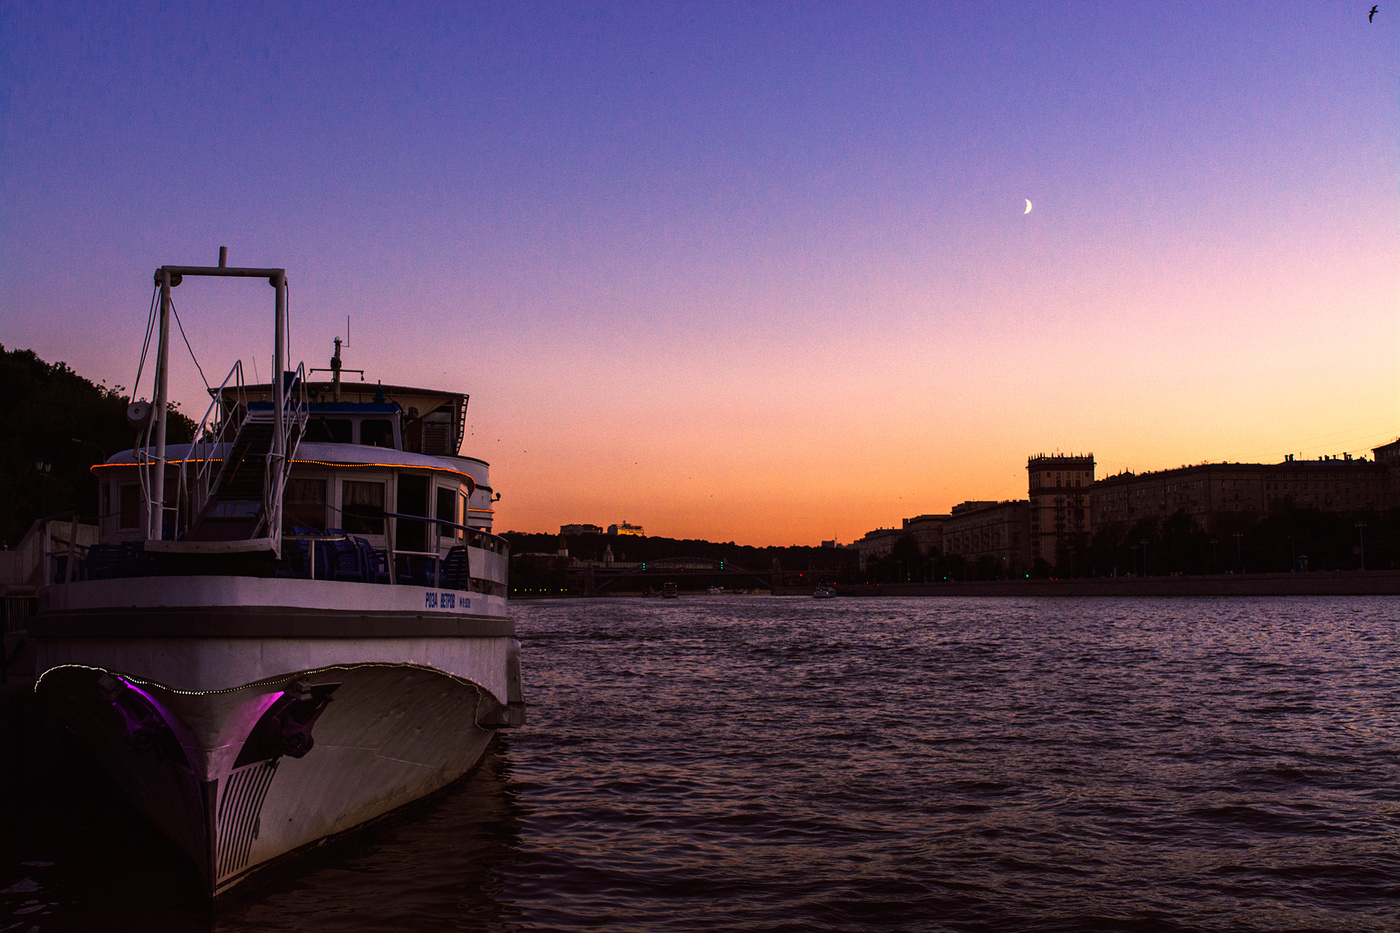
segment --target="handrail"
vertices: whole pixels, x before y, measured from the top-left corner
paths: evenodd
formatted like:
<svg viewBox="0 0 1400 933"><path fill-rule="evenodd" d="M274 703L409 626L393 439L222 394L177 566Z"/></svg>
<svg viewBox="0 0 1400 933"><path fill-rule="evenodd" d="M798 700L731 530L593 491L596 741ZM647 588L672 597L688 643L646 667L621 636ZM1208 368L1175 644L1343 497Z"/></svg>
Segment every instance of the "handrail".
<svg viewBox="0 0 1400 933"><path fill-rule="evenodd" d="M295 391L286 396L283 403L284 414L291 416L291 421L283 420L284 428L290 437L290 444L283 446L282 464L274 466L277 455L271 451L266 455L264 479L264 517L270 532L280 535L282 522L282 504L285 487L295 455L309 418L309 397L306 389L305 366L304 362L298 364L293 380Z"/></svg>
<svg viewBox="0 0 1400 933"><path fill-rule="evenodd" d="M504 559L508 559L510 550L509 543L505 538L475 527L433 517L386 511L383 517L403 520L425 522L465 532L465 542L467 547L473 546L501 555ZM398 556L416 556L431 557L439 562L441 558L441 551L407 551L395 549L390 544L389 551L392 564ZM469 559L467 567L467 575L471 580L488 578L475 576ZM490 539L497 547L488 547L488 542L482 539Z"/></svg>
<svg viewBox="0 0 1400 933"><path fill-rule="evenodd" d="M384 512L384 517L435 523L440 526L465 531L467 543L471 544L473 538L490 538L499 543L498 549L482 548L493 552L508 556L510 549L508 540L503 537L474 526L470 526L432 517L393 512ZM477 546L481 548L482 544L478 542Z"/></svg>
<svg viewBox="0 0 1400 933"><path fill-rule="evenodd" d="M209 439L205 440L207 426L215 410L223 404L225 389L233 382L238 403L234 408L243 407L246 411L246 399L241 360L237 360L212 396L211 403L196 428L188 459L200 461L194 469L193 479L189 483L190 489L186 490L188 465L181 470L179 491L181 495L191 493L198 497L197 502L192 501L189 510L191 522L203 509L211 492L210 479L213 472L214 454L220 445L226 443L225 439L234 420L230 411L226 413L216 433L209 434ZM224 457L218 460L221 471L224 464Z"/></svg>
<svg viewBox="0 0 1400 933"><path fill-rule="evenodd" d="M417 521L430 522L439 525L464 530L476 530L464 525L457 524L453 522L429 516L418 515L407 513L389 512L387 511L382 514L386 517Z"/></svg>
<svg viewBox="0 0 1400 933"><path fill-rule="evenodd" d="M386 517L427 522L467 532L472 535L494 538L508 545L508 541L503 537L475 526L464 525L435 517L385 511L387 512L381 513Z"/></svg>

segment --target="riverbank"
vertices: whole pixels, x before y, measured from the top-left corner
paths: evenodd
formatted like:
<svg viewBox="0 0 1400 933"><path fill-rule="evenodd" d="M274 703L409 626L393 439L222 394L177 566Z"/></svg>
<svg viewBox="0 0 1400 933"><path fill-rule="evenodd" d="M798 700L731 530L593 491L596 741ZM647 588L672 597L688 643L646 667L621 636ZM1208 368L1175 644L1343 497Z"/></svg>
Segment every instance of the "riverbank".
<svg viewBox="0 0 1400 933"><path fill-rule="evenodd" d="M1092 578L1032 580L1033 579L924 583L844 585L836 587L838 596L1045 597L1099 597L1122 596L1159 597L1400 595L1400 570L1291 573L1241 574L1187 576ZM811 595L813 587L781 587L774 589L774 595Z"/></svg>

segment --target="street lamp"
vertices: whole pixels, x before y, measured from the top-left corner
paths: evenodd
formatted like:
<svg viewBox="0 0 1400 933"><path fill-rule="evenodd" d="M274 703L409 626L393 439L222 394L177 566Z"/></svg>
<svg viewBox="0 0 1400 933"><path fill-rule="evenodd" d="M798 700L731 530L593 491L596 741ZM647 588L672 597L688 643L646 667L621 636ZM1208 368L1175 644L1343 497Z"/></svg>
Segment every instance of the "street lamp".
<svg viewBox="0 0 1400 933"><path fill-rule="evenodd" d="M1360 537L1360 550L1361 568L1364 572L1365 566L1364 539L1364 530L1367 525L1365 521L1357 521L1354 526L1358 529Z"/></svg>
<svg viewBox="0 0 1400 933"><path fill-rule="evenodd" d="M70 439L72 443L92 447L98 450L101 455L103 463L107 460L107 456L103 447L93 442L74 437Z"/></svg>

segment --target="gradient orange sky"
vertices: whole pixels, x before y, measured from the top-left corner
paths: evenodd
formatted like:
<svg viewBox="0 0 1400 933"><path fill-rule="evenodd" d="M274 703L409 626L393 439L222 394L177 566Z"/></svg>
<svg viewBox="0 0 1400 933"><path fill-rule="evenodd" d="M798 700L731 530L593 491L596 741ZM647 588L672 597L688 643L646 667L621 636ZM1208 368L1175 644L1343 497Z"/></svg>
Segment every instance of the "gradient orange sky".
<svg viewBox="0 0 1400 933"><path fill-rule="evenodd" d="M576 4L230 9L194 6L152 31L147 10L99 5L17 4L0 16L5 91L0 151L0 339L113 385L132 385L155 266L214 262L222 244L235 264L288 268L295 356L321 367L352 318L346 364L387 382L457 388L471 393L466 453L489 461L500 501L496 530L556 531L561 523L632 521L653 534L768 545L843 540L966 500L1024 497L1027 454L1093 451L1102 475L1200 462L1363 452L1400 434L1400 11L1366 20L1367 5L1305 2L1218 5ZM176 290L188 337L212 381L238 357L268 370L271 290L253 282ZM187 361L174 364L184 411L202 414L200 376Z"/></svg>

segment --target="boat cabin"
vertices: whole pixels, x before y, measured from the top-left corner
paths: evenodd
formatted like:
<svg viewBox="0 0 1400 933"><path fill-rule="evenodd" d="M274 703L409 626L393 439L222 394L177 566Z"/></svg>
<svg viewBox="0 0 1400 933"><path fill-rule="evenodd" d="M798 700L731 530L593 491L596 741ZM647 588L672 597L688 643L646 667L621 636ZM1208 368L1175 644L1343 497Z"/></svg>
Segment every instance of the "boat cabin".
<svg viewBox="0 0 1400 933"><path fill-rule="evenodd" d="M399 386L331 381L305 383L308 416L302 440L307 442L349 444L399 450L436 456L456 456L463 441L468 395ZM229 387L217 392L220 422L241 420L247 411L272 410L272 385L239 387Z"/></svg>
<svg viewBox="0 0 1400 933"><path fill-rule="evenodd" d="M211 414L196 444L168 446L162 541L148 541L151 520L139 449L119 454L94 470L100 481L99 537L104 544L161 553L168 566L189 565L192 572L273 573L376 582L411 582L438 586L457 552L480 552L462 555L473 579L460 587L504 595L506 542L491 534L493 496L486 462L460 454L468 395L380 384L305 383L290 380L287 388L301 399L288 430L292 457L280 493L280 551L275 560L231 557L245 542L271 539L267 483L277 479L268 468L273 405L271 385L227 386L215 391Z"/></svg>

